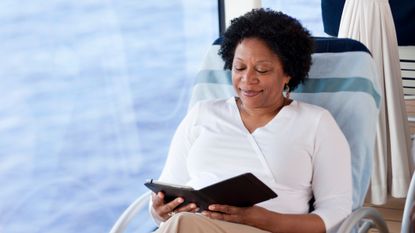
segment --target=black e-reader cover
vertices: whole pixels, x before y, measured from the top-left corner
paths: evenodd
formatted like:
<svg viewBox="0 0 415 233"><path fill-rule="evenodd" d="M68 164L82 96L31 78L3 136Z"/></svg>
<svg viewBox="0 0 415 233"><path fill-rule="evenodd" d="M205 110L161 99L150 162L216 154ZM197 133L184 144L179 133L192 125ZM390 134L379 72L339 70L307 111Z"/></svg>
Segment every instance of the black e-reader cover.
<svg viewBox="0 0 415 233"><path fill-rule="evenodd" d="M178 208L189 203L194 203L199 207L199 211L207 210L209 205L214 204L220 204L241 207L248 207L267 200L277 197L277 194L255 176L251 173L245 173L219 182L218 182L198 190L191 188L193 187L176 185L157 181L152 179L146 182L145 181L145 186L156 193L163 192L165 195L164 201L167 203L178 197L182 197L184 201Z"/></svg>

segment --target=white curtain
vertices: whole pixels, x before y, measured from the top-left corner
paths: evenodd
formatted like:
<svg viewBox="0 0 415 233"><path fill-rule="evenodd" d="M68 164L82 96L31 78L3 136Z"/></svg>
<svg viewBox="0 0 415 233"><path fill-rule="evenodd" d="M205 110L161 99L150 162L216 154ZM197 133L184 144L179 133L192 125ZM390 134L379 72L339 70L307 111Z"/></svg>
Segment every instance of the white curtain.
<svg viewBox="0 0 415 233"><path fill-rule="evenodd" d="M407 116L403 99L403 94L399 60L398 47L395 28L389 4L387 0L346 0L341 20L338 37L343 37L355 39L366 45L372 53L379 72L379 80L381 89L382 101L379 121L377 127L377 138L371 184L371 200L373 204L384 204L387 200L389 190L392 197L405 197L408 189L412 167L409 162L410 161L410 139L407 124Z"/></svg>

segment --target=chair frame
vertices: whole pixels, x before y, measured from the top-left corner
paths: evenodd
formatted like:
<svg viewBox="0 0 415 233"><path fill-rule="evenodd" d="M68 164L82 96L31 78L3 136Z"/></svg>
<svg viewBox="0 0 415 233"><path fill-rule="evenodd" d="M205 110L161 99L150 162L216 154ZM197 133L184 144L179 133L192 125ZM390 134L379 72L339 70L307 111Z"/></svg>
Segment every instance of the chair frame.
<svg viewBox="0 0 415 233"><path fill-rule="evenodd" d="M355 229L358 228L357 232L367 232L369 229L374 228L378 229L380 233L389 233L388 229L384 220L380 213L374 208L359 207L344 220L340 226L338 233L345 233L354 232ZM119 218L109 233L120 233L124 231L133 218L144 206L148 205L149 201L150 194L151 193L147 192L136 199L124 212ZM361 44L357 44L357 47L352 47L344 48L348 51L360 51L367 49ZM214 45L220 43L220 39L214 42ZM327 38L327 40L333 40L333 42L336 42L334 38ZM209 58L209 56L217 55L212 53L207 55ZM344 44L345 40L344 39L339 42ZM331 42L330 45L335 46L332 49L336 46ZM209 64L205 64L205 66L209 66ZM324 50L327 48L320 48Z"/></svg>
<svg viewBox="0 0 415 233"><path fill-rule="evenodd" d="M128 225L132 220L137 213L141 210L147 207L151 196L151 192L146 192L138 197L134 202L129 205L129 206L122 214L117 220L110 231L110 233L120 233L124 232Z"/></svg>
<svg viewBox="0 0 415 233"><path fill-rule="evenodd" d="M385 221L381 215L376 209L369 207L363 207L353 212L341 225L337 233L348 233L352 232L353 228L359 226L358 233L368 232L372 228L378 229L380 233L387 233L389 232ZM111 229L110 233L123 233L133 218L137 213L148 205L150 196L150 192L146 192L137 198L122 214L117 220ZM402 233L409 232L410 226L409 216L410 214L410 208L407 208L407 204L408 205L412 206L413 198L411 200L406 202L404 215L404 219L408 219L408 221L404 221L402 227ZM414 176L411 183L411 193L415 193L415 180ZM405 232L404 229L408 229Z"/></svg>
<svg viewBox="0 0 415 233"><path fill-rule="evenodd" d="M414 231L414 227L411 218L412 211L415 211L414 209L415 189L415 172L412 176L412 177L404 207L403 217L402 218L401 233L405 233L412 232Z"/></svg>

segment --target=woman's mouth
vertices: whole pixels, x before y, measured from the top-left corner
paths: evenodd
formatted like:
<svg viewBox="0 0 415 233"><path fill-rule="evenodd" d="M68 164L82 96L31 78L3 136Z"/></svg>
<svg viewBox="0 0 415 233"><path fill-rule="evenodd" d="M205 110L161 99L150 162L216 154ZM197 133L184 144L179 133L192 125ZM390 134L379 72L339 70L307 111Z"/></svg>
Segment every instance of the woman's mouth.
<svg viewBox="0 0 415 233"><path fill-rule="evenodd" d="M262 91L246 90L241 90L241 94L247 97L254 97L261 93Z"/></svg>

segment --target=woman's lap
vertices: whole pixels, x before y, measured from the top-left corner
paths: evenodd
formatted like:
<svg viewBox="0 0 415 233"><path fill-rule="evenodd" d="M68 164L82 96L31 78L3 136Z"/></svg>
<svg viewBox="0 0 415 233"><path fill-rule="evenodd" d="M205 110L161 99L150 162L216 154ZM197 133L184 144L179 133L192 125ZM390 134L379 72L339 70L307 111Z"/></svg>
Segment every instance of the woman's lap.
<svg viewBox="0 0 415 233"><path fill-rule="evenodd" d="M173 216L167 221L160 226L160 228L154 233L186 233L190 232L195 233L252 233L270 233L265 231L246 225L217 220L211 219L200 214L188 213L178 213Z"/></svg>

